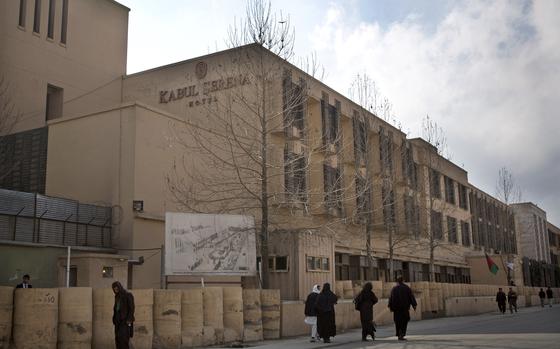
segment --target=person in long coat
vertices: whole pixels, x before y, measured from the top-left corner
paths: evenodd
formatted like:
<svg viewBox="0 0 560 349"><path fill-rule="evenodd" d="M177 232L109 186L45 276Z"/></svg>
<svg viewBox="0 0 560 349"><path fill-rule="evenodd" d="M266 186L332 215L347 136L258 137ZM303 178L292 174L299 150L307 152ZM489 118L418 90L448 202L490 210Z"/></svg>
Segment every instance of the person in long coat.
<svg viewBox="0 0 560 349"><path fill-rule="evenodd" d="M120 282L116 281L111 285L115 295L115 301L113 311L113 316L112 320L115 328L115 343L117 349L128 349L130 337L132 336L135 308L133 295L131 293L124 289Z"/></svg>
<svg viewBox="0 0 560 349"><path fill-rule="evenodd" d="M320 285L314 285L312 291L308 296L305 303L305 308L304 312L305 316L305 323L312 326L311 333L311 342L315 342L318 338L317 331L317 312L315 306L318 297L320 292Z"/></svg>
<svg viewBox="0 0 560 349"><path fill-rule="evenodd" d="M499 309L502 314L505 314L506 308L506 304L507 298L506 294L502 291L502 288L499 288L499 289L496 296L496 301L498 304Z"/></svg>
<svg viewBox="0 0 560 349"><path fill-rule="evenodd" d="M409 312L411 305L414 310L416 310L417 302L411 290L404 282L402 277L397 277L397 284L391 291L388 306L394 315L394 321L398 340L406 340L405 338L407 329L407 325L410 320L410 316Z"/></svg>
<svg viewBox="0 0 560 349"><path fill-rule="evenodd" d="M360 311L360 318L362 329L362 341L367 341L367 336L370 335L374 341L375 337L375 330L373 322L373 306L378 302L378 298L372 290L372 284L368 281L364 286L362 290L354 300L355 308Z"/></svg>
<svg viewBox="0 0 560 349"><path fill-rule="evenodd" d="M337 302L337 297L331 290L330 283L325 283L316 301L315 307L317 312L317 328L319 337L323 339L324 343L330 343L330 337L336 336L335 311L334 306Z"/></svg>

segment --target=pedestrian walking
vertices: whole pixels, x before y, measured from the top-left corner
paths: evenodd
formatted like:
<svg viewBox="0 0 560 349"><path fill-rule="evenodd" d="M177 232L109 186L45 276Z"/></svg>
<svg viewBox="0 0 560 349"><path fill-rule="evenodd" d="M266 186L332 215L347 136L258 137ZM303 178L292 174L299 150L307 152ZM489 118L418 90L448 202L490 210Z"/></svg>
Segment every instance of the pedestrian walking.
<svg viewBox="0 0 560 349"><path fill-rule="evenodd" d="M120 282L116 281L111 285L115 295L115 301L113 311L113 316L112 320L115 328L115 339L116 349L129 349L129 341L133 334L133 330L134 314L135 308L133 295L131 293L124 289Z"/></svg>
<svg viewBox="0 0 560 349"><path fill-rule="evenodd" d="M360 318L362 329L362 341L367 341L367 336L370 335L373 341L375 339L375 327L373 321L373 306L378 302L378 298L372 290L372 286L371 282L367 282L364 286L362 290L354 300L355 309L360 311Z"/></svg>
<svg viewBox="0 0 560 349"><path fill-rule="evenodd" d="M397 284L391 291L388 306L393 313L394 321L398 340L406 340L405 338L407 329L407 325L410 320L410 316L409 312L411 305L414 310L416 310L417 302L411 290L404 282L402 277L397 277Z"/></svg>
<svg viewBox="0 0 560 349"><path fill-rule="evenodd" d="M32 286L30 283L30 276L27 274L25 274L22 278L22 283L21 283L16 286L16 288L32 288Z"/></svg>
<svg viewBox="0 0 560 349"><path fill-rule="evenodd" d="M553 292L550 287L548 287L546 293L548 301L549 307L552 307L553 299Z"/></svg>
<svg viewBox="0 0 560 349"><path fill-rule="evenodd" d="M317 312L315 306L318 296L320 292L320 285L314 285L312 291L308 296L305 303L305 308L304 312L306 316L304 322L309 325L311 325L311 342L314 342L319 339L317 332Z"/></svg>
<svg viewBox="0 0 560 349"><path fill-rule="evenodd" d="M544 288L541 288L538 295L539 295L541 306L542 307L544 307L544 304L546 295L543 289Z"/></svg>
<svg viewBox="0 0 560 349"><path fill-rule="evenodd" d="M329 283L325 283L323 286L321 291L317 298L315 306L317 314L317 329L319 337L322 338L324 343L330 343L330 337L336 336L335 311L334 305L337 303L337 297L331 290Z"/></svg>
<svg viewBox="0 0 560 349"><path fill-rule="evenodd" d="M509 304L510 313L513 313L515 309L516 314L517 312L517 293L510 287L507 295L507 299Z"/></svg>
<svg viewBox="0 0 560 349"><path fill-rule="evenodd" d="M506 308L506 302L507 298L505 293L502 290L502 288L499 288L499 290L497 293L496 297L496 301L498 304L499 309L502 314L505 314Z"/></svg>

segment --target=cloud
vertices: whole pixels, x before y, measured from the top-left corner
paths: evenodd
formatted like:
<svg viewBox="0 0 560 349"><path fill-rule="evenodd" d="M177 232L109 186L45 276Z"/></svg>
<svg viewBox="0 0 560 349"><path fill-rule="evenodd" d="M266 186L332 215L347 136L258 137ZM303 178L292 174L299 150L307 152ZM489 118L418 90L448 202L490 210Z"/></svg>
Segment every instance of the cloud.
<svg viewBox="0 0 560 349"><path fill-rule="evenodd" d="M499 167L507 166L515 173L524 191L524 199L536 203L547 211L550 220L560 224L560 114L560 29L556 16L560 11L560 1L489 1L457 3L432 30L427 30L421 21L422 16L411 15L385 26L375 22L359 22L347 15L354 10L331 3L320 23L316 25L307 39L327 69L326 83L345 93L355 73L367 72L377 83L382 92L393 102L397 117L414 136L419 134L421 118L429 113L446 131L454 162L465 167L473 184L492 194Z"/></svg>

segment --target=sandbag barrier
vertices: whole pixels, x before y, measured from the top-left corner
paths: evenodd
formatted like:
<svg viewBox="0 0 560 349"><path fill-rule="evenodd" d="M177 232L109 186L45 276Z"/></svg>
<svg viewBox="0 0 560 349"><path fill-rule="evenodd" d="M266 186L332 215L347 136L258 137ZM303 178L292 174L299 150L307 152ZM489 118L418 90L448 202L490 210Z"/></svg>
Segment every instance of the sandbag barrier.
<svg viewBox="0 0 560 349"><path fill-rule="evenodd" d="M280 292L276 290L242 289L238 287L208 287L195 289L173 290L132 290L136 305L133 344L135 348L188 348L238 342L247 342L280 338L282 327ZM10 287L0 287L0 348L8 348L11 343L17 348L114 348L114 330L112 322L114 295L111 289L71 288L56 288L14 289ZM453 316L457 316L494 311L496 292L500 286L507 293L509 286L415 282L410 284L420 303L422 312L435 312ZM357 315L349 298L355 296L361 289L361 285L345 282L338 284L343 296L336 319L344 322L340 328L355 328ZM385 314L386 296L394 284L373 281L374 291L383 298L378 305L376 318L381 324L386 316L389 320L390 314ZM513 287L519 295L518 306L533 306L540 305L538 298L539 287ZM560 295L560 288L554 288L556 304ZM293 314L297 319L303 321L303 314Z"/></svg>

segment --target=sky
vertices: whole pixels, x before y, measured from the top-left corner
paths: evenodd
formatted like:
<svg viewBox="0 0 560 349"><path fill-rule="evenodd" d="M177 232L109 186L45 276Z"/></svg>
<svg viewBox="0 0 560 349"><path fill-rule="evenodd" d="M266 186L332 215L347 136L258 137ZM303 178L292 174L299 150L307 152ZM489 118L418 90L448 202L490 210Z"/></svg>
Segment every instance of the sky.
<svg viewBox="0 0 560 349"><path fill-rule="evenodd" d="M507 167L514 175L522 191L522 200L533 202L545 210L549 221L560 227L560 22L557 17L560 12L560 1L550 0L527 1L369 0L322 1L317 0L271 0L274 11L289 19L296 32L296 56L307 57L314 53L325 71L324 82L346 96L356 74L366 74L374 80L381 94L392 102L395 117L410 137L421 136L421 121L427 115L441 126L446 134L451 160L468 171L470 183L492 195L496 195L496 182L500 168ZM246 1L236 0L191 1L187 0L117 0L131 9L129 23L128 74L225 49L228 27L244 16Z"/></svg>

